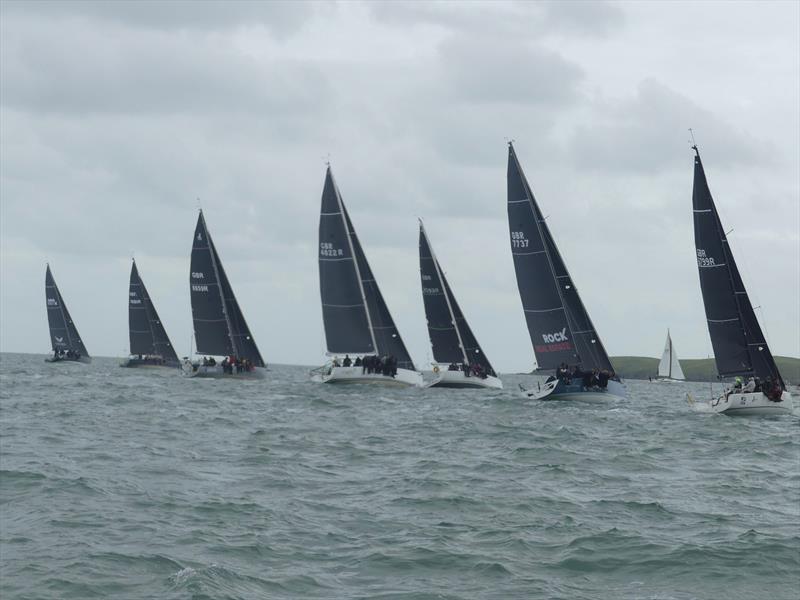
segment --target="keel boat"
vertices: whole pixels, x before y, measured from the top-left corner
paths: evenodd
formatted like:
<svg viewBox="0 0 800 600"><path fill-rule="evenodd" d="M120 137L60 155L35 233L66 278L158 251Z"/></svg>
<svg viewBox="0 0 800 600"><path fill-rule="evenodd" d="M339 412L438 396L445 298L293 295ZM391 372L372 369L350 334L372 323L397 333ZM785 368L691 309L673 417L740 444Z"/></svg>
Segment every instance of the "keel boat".
<svg viewBox="0 0 800 600"><path fill-rule="evenodd" d="M48 263L46 270L45 285L46 305L50 337L53 354L44 360L48 362L53 363L60 362L82 363L87 364L91 362L91 358L79 334L55 281Z"/></svg>
<svg viewBox="0 0 800 600"><path fill-rule="evenodd" d="M673 345L669 330L668 331L664 349L658 367L657 377L654 381L661 383L676 383L685 381L685 377Z"/></svg>

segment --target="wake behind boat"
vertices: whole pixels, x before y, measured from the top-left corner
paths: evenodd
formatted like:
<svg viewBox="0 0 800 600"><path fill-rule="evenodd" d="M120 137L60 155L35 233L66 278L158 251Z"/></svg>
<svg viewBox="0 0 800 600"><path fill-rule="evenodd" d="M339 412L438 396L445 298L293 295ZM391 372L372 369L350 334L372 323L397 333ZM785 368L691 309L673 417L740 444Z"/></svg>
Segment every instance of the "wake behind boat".
<svg viewBox="0 0 800 600"><path fill-rule="evenodd" d="M792 399L779 372L757 319L734 258L708 185L698 148L694 145L695 156L694 161L693 207L696 254L701 287L708 327L719 377L737 376L736 384L718 397L709 401L709 407L714 412L731 415L754 415L792 413ZM741 376L749 377L746 383L741 380Z"/></svg>
<svg viewBox="0 0 800 600"><path fill-rule="evenodd" d="M673 345L669 330L668 331L664 349L658 366L657 377L654 381L661 383L677 383L686 380Z"/></svg>
<svg viewBox="0 0 800 600"><path fill-rule="evenodd" d="M90 363L91 359L72 319L55 281L48 263L46 269L45 288L47 315L53 355L44 360L48 362L53 363L60 362L69 362Z"/></svg>
<svg viewBox="0 0 800 600"><path fill-rule="evenodd" d="M529 398L547 400L580 400L595 401L617 399L626 395L624 386L615 375L613 367L557 247L517 158L513 145L509 143L507 179L507 201L511 247L519 291L531 340L540 370L556 371L557 377L551 376L544 386L522 392Z"/></svg>
<svg viewBox="0 0 800 600"><path fill-rule="evenodd" d="M483 388L502 389L503 385L471 330L456 300L434 253L423 224L420 219L419 249L421 284L429 336L435 361L434 372L435 378L426 387ZM443 370L441 365L447 365Z"/></svg>
<svg viewBox="0 0 800 600"><path fill-rule="evenodd" d="M221 262L219 255L208 230L201 209L199 213L193 240L190 269L190 291L195 341L196 339L197 353L210 355L194 361L185 358L182 368L185 375L194 378L265 378L265 364L246 322Z"/></svg>
<svg viewBox="0 0 800 600"><path fill-rule="evenodd" d="M129 368L140 367L161 367L180 368L181 364L167 334L138 271L135 261L133 259L131 268L129 288L129 326L130 356L122 362L120 366Z"/></svg>
<svg viewBox="0 0 800 600"><path fill-rule="evenodd" d="M328 355L334 357L332 361L311 372L312 380L324 383L380 383L394 385L422 386L422 374L417 371L397 329L373 274L328 165L321 201L319 229L319 253L318 257L321 301Z"/></svg>

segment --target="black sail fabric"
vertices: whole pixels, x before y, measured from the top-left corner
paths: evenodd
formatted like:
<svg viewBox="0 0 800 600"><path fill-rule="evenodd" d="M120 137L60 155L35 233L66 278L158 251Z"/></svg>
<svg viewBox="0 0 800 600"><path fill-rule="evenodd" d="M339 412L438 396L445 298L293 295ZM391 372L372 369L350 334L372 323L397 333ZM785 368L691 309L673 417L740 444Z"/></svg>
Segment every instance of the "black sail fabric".
<svg viewBox="0 0 800 600"><path fill-rule="evenodd" d="M613 370L611 363L562 259L519 163L512 144L509 144L507 179L507 197L511 247L519 291L539 369L555 369L563 362L570 365L579 364L585 369L595 368Z"/></svg>
<svg viewBox="0 0 800 600"><path fill-rule="evenodd" d="M46 303L51 343L53 351L65 351L70 350L86 357L90 357L85 347L56 284L48 264L46 270L45 287Z"/></svg>
<svg viewBox="0 0 800 600"><path fill-rule="evenodd" d="M444 273L433 252L424 228L420 223L419 251L420 255L420 267L423 299L434 358L439 363L457 363L480 364L488 375L495 376L495 372L470 328L454 296Z"/></svg>
<svg viewBox="0 0 800 600"><path fill-rule="evenodd" d="M695 146L693 197L693 210L696 256L708 327L719 375L754 374L762 378L770 377L784 385L757 320L734 259L709 188L699 152Z"/></svg>
<svg viewBox="0 0 800 600"><path fill-rule="evenodd" d="M191 257L190 278L190 290L195 338L198 353L209 354L220 356L234 355L238 358L246 358L259 368L264 366L263 360L245 321L211 238L201 210L199 215L194 235Z"/></svg>
<svg viewBox="0 0 800 600"><path fill-rule="evenodd" d="M343 204L330 167L328 167L322 194L319 227L319 254L318 258L321 302L328 353L333 354L373 354L377 352L372 334L357 267L351 248L351 243L343 210Z"/></svg>
<svg viewBox="0 0 800 600"><path fill-rule="evenodd" d="M343 202L342 209L344 213L360 277L378 355L385 355L394 356L397 360L397 366L404 369L415 370L413 362L396 327L363 251Z"/></svg>
<svg viewBox="0 0 800 600"><path fill-rule="evenodd" d="M420 270L422 293L428 329L434 360L440 363L456 363L469 362L460 341L458 332L455 325L455 319L448 304L445 287L439 275L439 270L432 253L424 228L420 224L419 243Z"/></svg>
<svg viewBox="0 0 800 600"><path fill-rule="evenodd" d="M129 319L130 353L161 356L167 364L179 364L178 358L138 271L135 260L131 268L129 292Z"/></svg>

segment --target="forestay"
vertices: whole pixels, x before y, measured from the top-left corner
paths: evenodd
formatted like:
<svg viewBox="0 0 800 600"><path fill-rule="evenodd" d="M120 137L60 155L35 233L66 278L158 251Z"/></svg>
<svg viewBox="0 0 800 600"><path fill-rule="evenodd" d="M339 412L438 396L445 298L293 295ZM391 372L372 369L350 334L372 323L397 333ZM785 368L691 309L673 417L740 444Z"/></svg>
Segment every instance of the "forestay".
<svg viewBox="0 0 800 600"><path fill-rule="evenodd" d="M240 359L248 359L255 367L264 367L264 362L243 315L227 277L212 239L208 231L202 211L200 211L194 235L191 257L190 276L190 291L195 339L198 353L225 356L232 355Z"/></svg>
<svg viewBox="0 0 800 600"><path fill-rule="evenodd" d="M487 374L494 376L494 370L480 347L459 306L432 249L422 222L420 222L419 245L420 268L422 292L430 340L435 361L441 363L453 363L480 364Z"/></svg>
<svg viewBox="0 0 800 600"><path fill-rule="evenodd" d="M721 377L736 375L755 375L763 379L768 377L778 381L785 390L784 384L756 317L729 245L707 182L698 148L694 146L695 153L694 164L693 207L696 256L708 327L718 372Z"/></svg>
<svg viewBox="0 0 800 600"><path fill-rule="evenodd" d="M569 365L579 364L584 369L598 368L613 371L612 365L557 248L536 200L518 161L513 145L509 143L507 178L507 201L511 247L519 291L539 369L555 369L563 362Z"/></svg>
<svg viewBox="0 0 800 600"><path fill-rule="evenodd" d="M130 274L129 293L129 325L130 353L134 355L143 355L160 356L167 363L178 364L179 360L143 282L140 277L136 263L133 260Z"/></svg>
<svg viewBox="0 0 800 600"><path fill-rule="evenodd" d="M79 354L84 357L90 357L85 347L60 293L48 264L46 268L45 289L48 322L53 352L70 350Z"/></svg>

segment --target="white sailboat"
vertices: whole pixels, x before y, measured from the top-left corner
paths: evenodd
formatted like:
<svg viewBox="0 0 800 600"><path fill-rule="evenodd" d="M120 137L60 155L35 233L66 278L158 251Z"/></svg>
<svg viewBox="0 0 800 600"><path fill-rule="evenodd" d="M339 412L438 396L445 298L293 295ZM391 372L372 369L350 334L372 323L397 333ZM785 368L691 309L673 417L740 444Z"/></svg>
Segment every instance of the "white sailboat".
<svg viewBox="0 0 800 600"><path fill-rule="evenodd" d="M658 366L658 372L657 377L654 381L661 383L675 383L685 381L685 377L678 359L670 334L668 329L664 350Z"/></svg>

